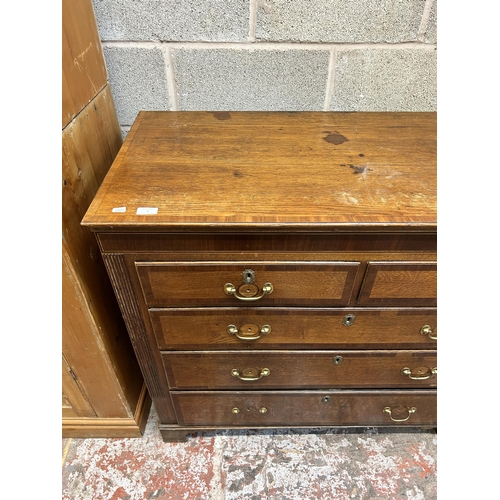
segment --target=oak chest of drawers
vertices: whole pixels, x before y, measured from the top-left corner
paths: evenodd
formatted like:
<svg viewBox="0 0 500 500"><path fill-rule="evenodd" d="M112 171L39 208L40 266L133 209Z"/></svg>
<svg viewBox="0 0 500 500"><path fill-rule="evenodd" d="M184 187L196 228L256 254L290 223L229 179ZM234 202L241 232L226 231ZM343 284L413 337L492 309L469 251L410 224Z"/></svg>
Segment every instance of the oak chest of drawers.
<svg viewBox="0 0 500 500"><path fill-rule="evenodd" d="M81 224L94 230L136 354L160 420L160 429L165 440L178 440L198 431L228 428L374 426L436 427L437 330L436 257L436 113L208 112L141 112Z"/></svg>

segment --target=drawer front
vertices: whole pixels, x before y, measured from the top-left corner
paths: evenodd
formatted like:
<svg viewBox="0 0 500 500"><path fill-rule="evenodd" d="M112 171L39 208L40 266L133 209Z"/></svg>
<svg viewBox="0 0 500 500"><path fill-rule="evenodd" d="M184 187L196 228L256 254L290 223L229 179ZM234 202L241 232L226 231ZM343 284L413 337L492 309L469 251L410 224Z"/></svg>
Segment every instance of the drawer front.
<svg viewBox="0 0 500 500"><path fill-rule="evenodd" d="M437 306L437 262L369 262L358 298L358 303L363 305L388 306Z"/></svg>
<svg viewBox="0 0 500 500"><path fill-rule="evenodd" d="M161 350L220 349L307 349L336 348L353 349L357 348L370 349L435 349L437 342L437 314L435 308L419 309L378 309L374 308L342 309L310 309L264 308L181 308L150 309L150 315L158 346Z"/></svg>
<svg viewBox="0 0 500 500"><path fill-rule="evenodd" d="M437 357L435 351L340 351L263 351L251 353L238 351L216 352L163 352L162 357L170 388L174 390L260 389L329 388L359 388L436 387Z"/></svg>
<svg viewBox="0 0 500 500"><path fill-rule="evenodd" d="M259 262L231 263L205 263L135 262L146 303L150 306L156 307L183 306L187 303L192 306L302 306L339 306L346 305L350 299L359 262L326 262L304 263L300 262L268 263Z"/></svg>
<svg viewBox="0 0 500 500"><path fill-rule="evenodd" d="M430 390L410 391L271 391L264 393L252 392L229 392L215 391L210 393L188 392L173 392L172 397L180 425L196 425L261 426L284 425L290 426L313 425L390 426L410 426L437 425L436 392Z"/></svg>

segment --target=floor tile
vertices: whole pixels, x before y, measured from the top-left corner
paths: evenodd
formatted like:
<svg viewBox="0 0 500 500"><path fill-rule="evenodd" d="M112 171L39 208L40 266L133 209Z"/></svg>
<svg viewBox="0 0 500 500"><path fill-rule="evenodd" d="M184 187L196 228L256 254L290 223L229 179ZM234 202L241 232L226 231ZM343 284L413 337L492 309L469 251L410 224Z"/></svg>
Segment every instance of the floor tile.
<svg viewBox="0 0 500 500"><path fill-rule="evenodd" d="M79 439L63 440L63 457L66 452L62 476L63 500L245 500L291 500L324 499L349 500L436 500L437 470L436 458L437 435L433 432L417 431L393 432L367 428L355 432L347 429L313 430L222 431L189 438L186 443L163 443L158 428L158 419L153 408L143 438L132 439Z"/></svg>

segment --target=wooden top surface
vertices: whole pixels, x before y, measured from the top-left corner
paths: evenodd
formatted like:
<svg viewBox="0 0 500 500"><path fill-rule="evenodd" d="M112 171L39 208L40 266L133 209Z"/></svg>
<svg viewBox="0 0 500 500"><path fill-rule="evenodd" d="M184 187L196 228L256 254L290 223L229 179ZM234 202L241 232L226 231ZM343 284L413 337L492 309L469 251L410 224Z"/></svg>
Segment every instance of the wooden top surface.
<svg viewBox="0 0 500 500"><path fill-rule="evenodd" d="M301 230L358 229L435 230L437 221L436 196L436 113L236 112L141 112L81 223L96 230L208 231L213 230ZM157 214L136 215L138 207L157 209Z"/></svg>

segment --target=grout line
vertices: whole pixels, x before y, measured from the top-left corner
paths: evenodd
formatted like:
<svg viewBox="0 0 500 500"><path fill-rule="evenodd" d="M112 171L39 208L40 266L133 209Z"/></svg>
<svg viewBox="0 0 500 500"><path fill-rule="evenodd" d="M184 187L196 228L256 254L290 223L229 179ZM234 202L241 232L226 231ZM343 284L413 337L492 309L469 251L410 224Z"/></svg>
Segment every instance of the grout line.
<svg viewBox="0 0 500 500"><path fill-rule="evenodd" d="M420 42L424 42L425 35L428 25L430 14L434 1L435 0L426 0L423 11L422 16L421 23L418 30L417 39Z"/></svg>
<svg viewBox="0 0 500 500"><path fill-rule="evenodd" d="M171 111L176 111L179 109L178 104L178 98L176 84L174 67L172 53L169 45L162 44L162 51L164 56L165 64L165 72L170 108Z"/></svg>
<svg viewBox="0 0 500 500"><path fill-rule="evenodd" d="M337 52L335 48L332 48L329 60L329 67L327 80L326 87L325 98L324 111L329 111L330 106L333 92L333 88L335 75L335 71Z"/></svg>
<svg viewBox="0 0 500 500"><path fill-rule="evenodd" d="M151 49L153 48L157 48L161 49L164 44L158 41L143 41L139 40L137 41L133 40L129 40L125 41L121 40L115 41L112 40L108 41L101 41L102 47L126 48L134 47L147 48Z"/></svg>
<svg viewBox="0 0 500 500"><path fill-rule="evenodd" d="M64 450L62 458L62 466L64 466L69 450L73 438L69 438Z"/></svg>
<svg viewBox="0 0 500 500"><path fill-rule="evenodd" d="M105 47L128 48L132 47L147 48L156 48L163 49L166 45L170 48L183 49L218 49L253 50L259 49L266 50L330 50L334 48L338 50L368 49L379 50L386 50L391 49L395 50L408 49L433 50L436 48L436 44L428 44L420 42L388 43L306 43L260 42L255 43L247 42L238 43L234 42L174 42L130 41L103 41L102 44Z"/></svg>
<svg viewBox="0 0 500 500"><path fill-rule="evenodd" d="M257 10L257 6L256 4L257 0L250 0L249 7L249 34L248 36L249 42L255 42L256 38L256 24Z"/></svg>

